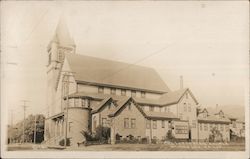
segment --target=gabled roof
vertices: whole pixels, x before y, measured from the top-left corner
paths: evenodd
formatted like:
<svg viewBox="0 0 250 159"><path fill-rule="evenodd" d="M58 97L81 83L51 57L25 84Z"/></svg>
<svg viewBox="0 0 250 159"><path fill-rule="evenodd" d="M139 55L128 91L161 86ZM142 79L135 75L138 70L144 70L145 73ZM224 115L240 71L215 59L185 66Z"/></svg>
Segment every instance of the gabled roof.
<svg viewBox="0 0 250 159"><path fill-rule="evenodd" d="M107 97L104 99L99 103L95 106L93 106L94 110L93 108L91 112L92 114L97 112L101 110L102 107L103 109L103 106L107 103L109 103L107 102L112 100L112 98L111 97Z"/></svg>
<svg viewBox="0 0 250 159"><path fill-rule="evenodd" d="M226 118L218 118L217 116L213 115L209 115L209 116L205 118L201 117L197 117L198 121L203 122L201 121L205 122L220 123L230 123L231 122L228 118L224 117Z"/></svg>
<svg viewBox="0 0 250 159"><path fill-rule="evenodd" d="M189 92L193 98L197 105L198 103L197 101L191 92L188 88L184 88L186 89L182 89L175 91L174 91L167 93L163 94L159 99L154 99L138 98L134 98L137 103L144 104L154 105L163 106L174 104L177 104L186 92L189 91Z"/></svg>
<svg viewBox="0 0 250 159"><path fill-rule="evenodd" d="M118 111L132 98L130 97L126 97L128 98L125 98L121 100L120 99L117 103L117 107L108 115L111 116L115 116Z"/></svg>
<svg viewBox="0 0 250 159"><path fill-rule="evenodd" d="M144 90L161 93L170 92L169 88L167 86L156 71L152 68L120 62L104 59L93 57L83 55L66 53L65 56L69 64L71 71L75 72L75 79L77 83L85 83L93 85L101 85L111 87L113 86L117 88L131 89L131 90L135 89Z"/></svg>
<svg viewBox="0 0 250 159"><path fill-rule="evenodd" d="M113 112L108 115L111 117L116 116L116 115L120 110L121 112L122 107L126 105L129 101L133 102L136 108L141 112L144 117L154 119L177 119L179 118L172 113L170 112L157 112L143 111L137 104L134 100L133 97L129 97L131 98L128 98L119 102L117 107Z"/></svg>

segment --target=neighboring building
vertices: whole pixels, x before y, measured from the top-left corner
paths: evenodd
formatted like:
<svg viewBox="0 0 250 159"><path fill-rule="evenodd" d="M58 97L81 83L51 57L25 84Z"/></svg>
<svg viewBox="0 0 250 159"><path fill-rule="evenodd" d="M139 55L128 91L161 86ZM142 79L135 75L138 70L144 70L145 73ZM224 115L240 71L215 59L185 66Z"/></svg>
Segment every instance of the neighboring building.
<svg viewBox="0 0 250 159"><path fill-rule="evenodd" d="M231 122L230 124L230 128L232 135L235 135L239 137L245 137L245 122L234 117L230 117L232 116L229 117Z"/></svg>
<svg viewBox="0 0 250 159"><path fill-rule="evenodd" d="M208 139L209 133L209 129L212 125L222 130L224 140L228 140L228 126L231 121L221 115L210 116L205 111L201 113L197 113L197 108L198 102L192 93L188 88L171 91L157 73L154 69L146 67L87 56L81 55L75 53L75 45L69 33L65 24L61 21L57 27L55 35L48 46L48 70L47 72L49 116L46 120L45 125L45 141L49 144L57 144L64 138L66 132L72 146L85 140L81 132L84 131L92 131L94 134L96 129L100 124L102 126L111 127L111 139L114 139L116 134L119 134L123 139L131 135L139 139L144 138L161 140L166 138L167 132L171 131L176 138L195 141ZM66 131L65 118L68 122Z"/></svg>
<svg viewBox="0 0 250 159"><path fill-rule="evenodd" d="M222 110L219 111L219 113L211 114L208 113L207 109L204 109L200 112L199 113L197 118L198 120L198 125L199 129L198 130L199 141L207 141L209 140L209 136L212 135L212 130L215 129L219 131L221 135L222 135L220 140L227 141L231 140L230 139L230 131L229 127L230 123L230 119L225 116Z"/></svg>

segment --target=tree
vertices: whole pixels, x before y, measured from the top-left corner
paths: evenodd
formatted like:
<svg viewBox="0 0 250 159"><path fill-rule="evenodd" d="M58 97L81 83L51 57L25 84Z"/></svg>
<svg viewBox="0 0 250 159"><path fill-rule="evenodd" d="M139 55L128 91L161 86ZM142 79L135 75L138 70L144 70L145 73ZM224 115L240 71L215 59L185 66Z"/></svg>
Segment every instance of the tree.
<svg viewBox="0 0 250 159"><path fill-rule="evenodd" d="M209 142L219 142L223 140L222 137L222 135L220 131L216 128L213 128L210 130L211 134L209 136Z"/></svg>
<svg viewBox="0 0 250 159"><path fill-rule="evenodd" d="M25 136L24 140L27 142L33 142L34 140L34 136L35 120L35 116L33 115L29 115L25 120L25 131L24 129ZM13 140L17 142L21 142L23 139L23 121L20 121L11 128L9 128L8 134ZM44 125L45 119L44 115L40 114L36 115L36 142L39 143L43 141L44 129Z"/></svg>

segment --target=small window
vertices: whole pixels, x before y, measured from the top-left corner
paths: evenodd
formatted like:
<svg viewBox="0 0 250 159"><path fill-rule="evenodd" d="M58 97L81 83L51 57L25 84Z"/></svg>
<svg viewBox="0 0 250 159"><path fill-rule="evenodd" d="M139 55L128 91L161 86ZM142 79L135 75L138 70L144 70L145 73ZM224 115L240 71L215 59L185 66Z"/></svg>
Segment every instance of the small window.
<svg viewBox="0 0 250 159"><path fill-rule="evenodd" d="M141 97L144 98L145 98L145 94L146 94L143 90L141 93Z"/></svg>
<svg viewBox="0 0 250 159"><path fill-rule="evenodd" d="M185 102L184 105L184 112L187 112L187 106Z"/></svg>
<svg viewBox="0 0 250 159"><path fill-rule="evenodd" d="M73 122L69 122L69 132L71 132L73 127Z"/></svg>
<svg viewBox="0 0 250 159"><path fill-rule="evenodd" d="M151 126L150 121L151 120L146 120L146 128L149 129L150 129Z"/></svg>
<svg viewBox="0 0 250 159"><path fill-rule="evenodd" d="M150 111L154 111L154 107L153 106L149 106L149 109Z"/></svg>
<svg viewBox="0 0 250 159"><path fill-rule="evenodd" d="M121 89L121 94L122 96L126 96L126 90L125 89Z"/></svg>
<svg viewBox="0 0 250 159"><path fill-rule="evenodd" d="M136 97L136 91L134 90L131 91L131 96L134 97Z"/></svg>
<svg viewBox="0 0 250 159"><path fill-rule="evenodd" d="M166 121L162 120L162 128L165 128L165 122Z"/></svg>
<svg viewBox="0 0 250 159"><path fill-rule="evenodd" d="M200 131L202 131L202 123L200 123Z"/></svg>
<svg viewBox="0 0 250 159"><path fill-rule="evenodd" d="M204 124L204 131L207 131L208 129L207 124Z"/></svg>
<svg viewBox="0 0 250 159"><path fill-rule="evenodd" d="M115 88L111 88L111 94L114 95L116 94L116 89Z"/></svg>
<svg viewBox="0 0 250 159"><path fill-rule="evenodd" d="M73 99L75 100L74 106L75 104L75 107L78 107L79 105L79 99L75 98L77 99Z"/></svg>
<svg viewBox="0 0 250 159"><path fill-rule="evenodd" d="M213 126L214 125L210 124L209 125L210 130L212 130Z"/></svg>
<svg viewBox="0 0 250 159"><path fill-rule="evenodd" d="M131 128L135 128L136 126L136 119L131 119Z"/></svg>
<svg viewBox="0 0 250 159"><path fill-rule="evenodd" d="M124 118L124 128L129 128L129 118Z"/></svg>
<svg viewBox="0 0 250 159"><path fill-rule="evenodd" d="M187 100L188 98L188 93L185 94L186 98Z"/></svg>
<svg viewBox="0 0 250 159"><path fill-rule="evenodd" d="M85 99L82 99L82 103L81 101L82 107L85 107Z"/></svg>
<svg viewBox="0 0 250 159"><path fill-rule="evenodd" d="M155 120L153 120L153 129L157 129L157 121Z"/></svg>
<svg viewBox="0 0 250 159"><path fill-rule="evenodd" d="M106 127L107 125L107 119L106 118L102 118L102 126Z"/></svg>
<svg viewBox="0 0 250 159"><path fill-rule="evenodd" d="M108 108L110 111L111 107L111 103L108 103Z"/></svg>
<svg viewBox="0 0 250 159"><path fill-rule="evenodd" d="M128 103L128 110L131 110L131 103Z"/></svg>
<svg viewBox="0 0 250 159"><path fill-rule="evenodd" d="M98 86L98 93L104 93L104 87L100 86L99 88Z"/></svg>

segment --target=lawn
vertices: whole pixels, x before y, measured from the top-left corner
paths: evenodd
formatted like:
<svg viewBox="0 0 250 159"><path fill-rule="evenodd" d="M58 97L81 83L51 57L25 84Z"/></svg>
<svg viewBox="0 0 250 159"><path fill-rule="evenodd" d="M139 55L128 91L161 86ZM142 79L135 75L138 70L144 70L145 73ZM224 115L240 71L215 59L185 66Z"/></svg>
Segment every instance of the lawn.
<svg viewBox="0 0 250 159"><path fill-rule="evenodd" d="M70 151L74 150L81 151L245 151L245 144L243 143L231 143L224 145L226 144L210 144L200 143L202 144L194 143L195 144L189 143L180 143L178 144L173 144L169 145L165 144L118 144L112 145L108 144L104 145L95 145L76 147L77 148L71 147L67 148L66 150Z"/></svg>

